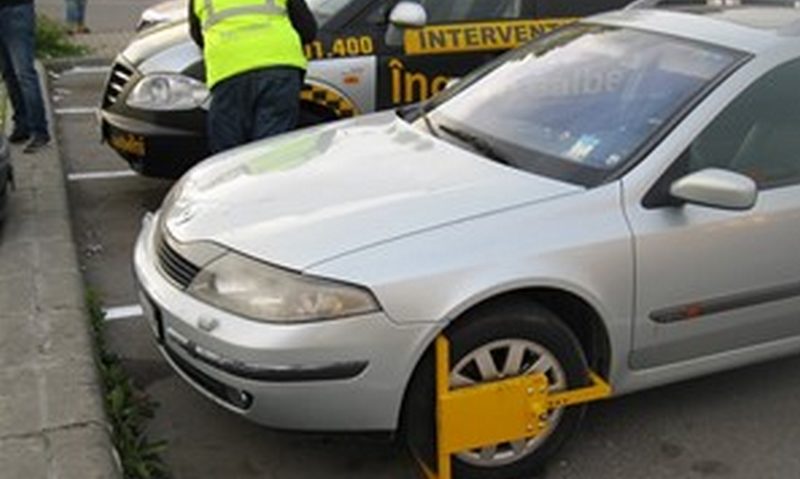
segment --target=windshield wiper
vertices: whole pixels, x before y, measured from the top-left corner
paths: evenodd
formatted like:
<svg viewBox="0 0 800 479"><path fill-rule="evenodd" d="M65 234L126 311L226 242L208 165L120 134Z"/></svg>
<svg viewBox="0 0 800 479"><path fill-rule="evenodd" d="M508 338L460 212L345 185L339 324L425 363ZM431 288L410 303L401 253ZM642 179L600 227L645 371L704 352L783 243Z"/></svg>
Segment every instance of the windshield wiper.
<svg viewBox="0 0 800 479"><path fill-rule="evenodd" d="M500 163L507 165L511 165L512 164L508 157L499 152L493 147L489 141L467 132L449 127L440 123L439 128L440 129L449 135L463 142L471 147L478 152Z"/></svg>
<svg viewBox="0 0 800 479"><path fill-rule="evenodd" d="M423 120L427 128L434 137L441 138L428 114L428 111L426 107L426 103L421 103L418 111L419 115Z"/></svg>

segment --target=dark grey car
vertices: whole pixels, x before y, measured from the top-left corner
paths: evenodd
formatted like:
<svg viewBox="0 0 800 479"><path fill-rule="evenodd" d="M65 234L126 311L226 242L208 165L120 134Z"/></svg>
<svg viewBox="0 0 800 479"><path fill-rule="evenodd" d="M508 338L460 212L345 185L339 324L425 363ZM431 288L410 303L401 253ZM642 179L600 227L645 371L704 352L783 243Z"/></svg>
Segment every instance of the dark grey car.
<svg viewBox="0 0 800 479"><path fill-rule="evenodd" d="M6 138L0 133L0 220L5 216L7 199L7 192L13 180L13 172L11 164L10 151Z"/></svg>

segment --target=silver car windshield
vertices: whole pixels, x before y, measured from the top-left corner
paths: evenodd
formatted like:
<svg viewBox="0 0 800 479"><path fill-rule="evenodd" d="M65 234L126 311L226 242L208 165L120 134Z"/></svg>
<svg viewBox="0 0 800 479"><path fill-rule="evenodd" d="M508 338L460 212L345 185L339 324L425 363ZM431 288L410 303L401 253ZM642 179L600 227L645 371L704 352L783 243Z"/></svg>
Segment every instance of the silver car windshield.
<svg viewBox="0 0 800 479"><path fill-rule="evenodd" d="M425 109L429 111L427 127L433 127L442 138L465 144L488 156L522 169L587 185L598 184L625 165L694 98L736 64L744 55L734 51L682 39L635 30L576 23L512 52L476 72L432 101Z"/></svg>

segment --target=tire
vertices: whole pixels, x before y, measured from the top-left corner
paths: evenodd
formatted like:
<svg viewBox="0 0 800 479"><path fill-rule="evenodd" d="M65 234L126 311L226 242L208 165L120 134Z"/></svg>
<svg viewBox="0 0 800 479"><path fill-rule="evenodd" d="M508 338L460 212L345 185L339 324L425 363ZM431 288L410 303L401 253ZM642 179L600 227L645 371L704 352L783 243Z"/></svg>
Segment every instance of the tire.
<svg viewBox="0 0 800 479"><path fill-rule="evenodd" d="M516 370L517 374L507 374L503 377L517 376L520 372L545 371L552 384L551 390L563 390L588 384L587 364L578 341L568 328L553 313L534 303L518 301L512 303L495 305L476 309L460 319L445 332L451 343L451 388L474 382L484 382L505 368L507 373ZM497 445L456 455L452 459L453 476L457 479L517 479L534 475L542 470L547 460L554 455L577 429L584 414L586 405L564 408L551 412L548 429L535 438ZM405 398L401 427L412 453L428 465L435 467L435 418L434 357L433 348L429 348L412 377ZM518 368L512 363L512 356L520 359Z"/></svg>

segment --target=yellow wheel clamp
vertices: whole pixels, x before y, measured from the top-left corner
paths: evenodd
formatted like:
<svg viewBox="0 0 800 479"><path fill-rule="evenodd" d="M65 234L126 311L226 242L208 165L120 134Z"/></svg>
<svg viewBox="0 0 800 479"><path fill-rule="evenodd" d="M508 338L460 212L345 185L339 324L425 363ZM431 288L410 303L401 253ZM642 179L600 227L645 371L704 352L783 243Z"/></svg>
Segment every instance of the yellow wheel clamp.
<svg viewBox="0 0 800 479"><path fill-rule="evenodd" d="M531 374L453 390L449 390L449 341L441 334L436 340L436 406L437 462L436 473L420 461L424 475L429 479L451 479L451 454L499 443L534 437L545 429L548 412L558 408L604 399L611 395L611 387L596 373L589 370L590 386L569 391L548 392L548 378L543 373Z"/></svg>

